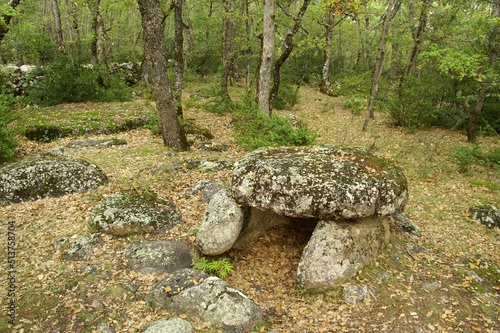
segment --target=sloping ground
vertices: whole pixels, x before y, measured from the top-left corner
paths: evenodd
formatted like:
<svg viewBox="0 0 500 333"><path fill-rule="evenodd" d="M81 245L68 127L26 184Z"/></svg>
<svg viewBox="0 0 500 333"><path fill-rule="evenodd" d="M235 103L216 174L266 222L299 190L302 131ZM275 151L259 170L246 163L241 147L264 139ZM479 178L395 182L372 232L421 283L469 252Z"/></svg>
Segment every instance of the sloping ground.
<svg viewBox="0 0 500 333"><path fill-rule="evenodd" d="M470 206L490 203L500 206L499 191L475 185L479 182L500 185L500 176L495 170L477 167L467 174L459 174L451 153L455 146L466 145L466 137L457 132L445 136L430 162L429 156L446 131L437 129L412 133L392 126L379 114L366 133L361 132L362 117L351 119L350 113L341 106L340 100L327 97L309 88L301 88L300 105L282 114L294 113L322 135L318 142L370 146L377 134L376 147L404 169L409 182L410 198L406 211L412 221L422 229L422 238L412 238L397 232L376 263L362 270L351 283L370 286L369 296L362 304L351 305L342 301L341 288L322 294L308 294L295 289L295 274L302 251L312 231L308 226L282 226L271 230L251 245L230 253L236 271L225 281L250 297L262 309L267 319L260 331L295 332L413 332L417 327L429 332L494 332L500 328L500 233L469 220L467 211ZM235 160L246 152L234 145L228 116L220 117L195 109L188 109L185 116L211 129L218 141L230 146L225 153L208 153L195 150L174 154L162 146L161 139L143 128L113 135L127 141L129 145L100 149L91 148L69 151L76 157L83 158L101 167L111 179L109 185L87 193L0 207L2 230L6 230L7 221L15 221L18 319L11 332L91 332L103 321L121 332L140 332L149 322L175 315L151 308L144 302L145 296L163 276L156 274L145 275L128 270L123 261L123 253L140 242L164 239L177 239L192 247L196 228L200 225L206 205L197 197L184 197L184 191L203 178L229 184L230 170L215 173L189 172L154 176L147 171L169 166L179 159L213 156ZM54 240L64 236L74 237L91 232L86 221L92 208L100 199L117 191L133 188L153 190L160 199L171 199L182 213L183 224L161 235L144 235L121 238L103 237L103 242L95 253L78 262L64 262L53 246ZM25 141L20 148L21 155L32 156L55 146L68 144L72 138L63 138L47 144ZM208 325L191 317L197 332L212 332ZM498 138L481 138L483 147L499 146ZM6 277L1 279L2 306L7 306ZM140 282L139 289L134 294L125 284ZM471 277L471 270L488 281L479 283ZM387 273L388 279L378 283L376 278L381 273ZM0 251L7 254L7 242L4 236ZM0 331L6 331L5 320L2 316ZM102 140L110 135L98 135L90 138ZM2 270L7 266L2 259Z"/></svg>

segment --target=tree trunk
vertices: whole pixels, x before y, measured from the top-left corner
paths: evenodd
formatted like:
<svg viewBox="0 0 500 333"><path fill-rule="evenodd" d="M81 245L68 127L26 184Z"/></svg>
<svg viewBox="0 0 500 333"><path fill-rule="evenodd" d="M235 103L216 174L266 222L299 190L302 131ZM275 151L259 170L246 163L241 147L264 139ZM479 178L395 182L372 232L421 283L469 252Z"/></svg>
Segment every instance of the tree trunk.
<svg viewBox="0 0 500 333"><path fill-rule="evenodd" d="M182 20L183 4L184 0L173 0L174 8L174 18L175 32L174 41L175 39L174 48L174 57L175 75L174 88L175 92L174 95L176 108L176 112L177 116L183 117L183 113L181 101L182 93L183 77L184 67L183 48L184 44L183 31L183 24Z"/></svg>
<svg viewBox="0 0 500 333"><path fill-rule="evenodd" d="M294 20L295 22L293 26L287 33L284 43L284 50L282 54L279 58L274 65L274 69L273 74L274 78L272 90L270 98L270 109L272 110L275 100L279 90L280 82L280 68L288 58L292 51L294 47L293 40L294 35L295 35L300 27L301 21L308 7L310 0L304 0L303 4L297 15Z"/></svg>
<svg viewBox="0 0 500 333"><path fill-rule="evenodd" d="M164 27L164 14L161 10L159 0L137 0L141 14L142 20L143 36L145 59L149 69L149 73L156 102L156 109L159 125L163 140L164 145L179 150L188 150L189 146L184 132L180 126L176 111L167 71L166 60L163 52L165 48Z"/></svg>
<svg viewBox="0 0 500 333"><path fill-rule="evenodd" d="M94 6L92 14L92 22L91 31L92 35L91 44L91 60L92 64L97 64L98 62L98 53L97 49L98 39L98 24L99 16L100 8L99 10L100 4L100 0L96 0L93 4Z"/></svg>
<svg viewBox="0 0 500 333"><path fill-rule="evenodd" d="M0 18L0 42L2 41L9 30L10 29L9 25L12 18L12 16L8 14L2 14ZM21 0L10 0L7 5L14 9L20 4Z"/></svg>
<svg viewBox="0 0 500 333"><path fill-rule="evenodd" d="M246 52L245 50L246 56L246 85L247 89L249 89L251 85L251 64L250 60L252 53L250 38L250 34L251 30L250 23L249 2L248 0L245 0L245 8L246 18L245 22L246 38Z"/></svg>
<svg viewBox="0 0 500 333"><path fill-rule="evenodd" d="M235 7L235 0L223 0L223 7L224 9L222 14L223 24L222 49L222 53L223 75L221 83L222 97L229 100L230 98L228 92L228 84L231 72L232 66L231 51L232 53L233 23L233 18Z"/></svg>
<svg viewBox="0 0 500 333"><path fill-rule="evenodd" d="M325 36L326 48L324 49L322 70L320 88L320 92L327 95L332 96L333 92L329 78L330 59L331 55L331 48L333 35L334 21L334 17L335 19L333 8L328 12L328 23L324 26L326 31Z"/></svg>
<svg viewBox="0 0 500 333"><path fill-rule="evenodd" d="M422 10L420 16L419 22L414 35L414 43L410 55L409 60L405 69L405 76L409 75L412 68L415 64L419 54L423 40L423 35L427 21L427 13L431 6L432 2L431 0L423 0L423 5Z"/></svg>
<svg viewBox="0 0 500 333"><path fill-rule="evenodd" d="M363 128L364 131L368 128L369 119L374 119L374 104L376 95L378 91L379 84L379 80L382 73L385 55L385 41L387 34L389 30L389 23L399 10L401 4L401 0L390 0L383 22L380 40L377 52L377 57L372 77L371 88L367 110L365 122Z"/></svg>
<svg viewBox="0 0 500 333"><path fill-rule="evenodd" d="M64 51L63 36L63 32L58 1L56 0L52 0L51 3L52 7L52 11L54 19L54 28L56 40L57 47L60 51Z"/></svg>
<svg viewBox="0 0 500 333"><path fill-rule="evenodd" d="M267 116L271 115L269 99L269 91L271 79L271 72L273 59L274 47L274 0L264 0L263 9L263 32L261 52L261 56L257 89L257 95L258 107L261 113Z"/></svg>
<svg viewBox="0 0 500 333"><path fill-rule="evenodd" d="M481 115L483 106L484 106L486 99L487 92L486 92L485 88L481 88L479 93L477 102L472 110L467 127L467 134L468 142L472 143L476 142L477 138L476 127ZM493 71L495 68L496 61L498 57L499 47L497 37L499 29L499 24L494 24L491 31L489 38L488 44L489 58L489 71ZM494 5L492 16L495 19L500 17L500 1L496 0L493 5Z"/></svg>

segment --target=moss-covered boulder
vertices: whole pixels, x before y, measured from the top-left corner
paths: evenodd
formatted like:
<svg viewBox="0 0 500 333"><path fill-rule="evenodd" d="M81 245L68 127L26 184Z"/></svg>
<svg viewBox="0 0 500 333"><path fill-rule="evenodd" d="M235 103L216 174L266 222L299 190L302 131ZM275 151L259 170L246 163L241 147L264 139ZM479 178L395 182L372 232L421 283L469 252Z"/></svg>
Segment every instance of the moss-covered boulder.
<svg viewBox="0 0 500 333"><path fill-rule="evenodd" d="M110 138L112 139L94 140L90 139L84 140L75 140L71 142L66 145L66 148L75 149L79 149L89 147L104 148L108 148L112 146L119 145L126 145L127 143L124 139L114 138Z"/></svg>
<svg viewBox="0 0 500 333"><path fill-rule="evenodd" d="M158 283L147 296L146 301L150 306L163 309L172 313L184 313L188 315L197 317L203 321L212 323L216 329L230 333L241 333L248 332L262 321L264 316L260 309L242 293L218 278L193 269L181 269L169 275Z"/></svg>
<svg viewBox="0 0 500 333"><path fill-rule="evenodd" d="M108 178L100 168L83 160L72 158L61 149L57 152L51 153L17 162L0 169L0 202L3 204L17 203L49 197L60 197L68 194L88 191L96 188L108 182Z"/></svg>
<svg viewBox="0 0 500 333"><path fill-rule="evenodd" d="M125 253L125 258L129 267L143 274L158 273L170 273L183 268L190 268L192 265L192 257L189 247L181 242L175 241L161 240L163 241L155 241L147 242L134 246Z"/></svg>
<svg viewBox="0 0 500 333"><path fill-rule="evenodd" d="M158 199L154 193L148 192L140 192L133 190L128 191L121 191L109 196L96 205L91 213L89 220L90 226L104 233L121 236L125 236L130 234L151 233L159 233L170 229L174 226L181 222L181 215L174 204L170 201Z"/></svg>
<svg viewBox="0 0 500 333"><path fill-rule="evenodd" d="M408 198L407 181L400 168L392 161L376 154L365 148L342 148L326 145L322 146L296 147L263 148L250 153L235 163L233 171L231 194L237 203L264 210L271 210L278 214L296 217L327 219L345 218L349 219L367 217L375 215L383 216L390 215L403 210Z"/></svg>

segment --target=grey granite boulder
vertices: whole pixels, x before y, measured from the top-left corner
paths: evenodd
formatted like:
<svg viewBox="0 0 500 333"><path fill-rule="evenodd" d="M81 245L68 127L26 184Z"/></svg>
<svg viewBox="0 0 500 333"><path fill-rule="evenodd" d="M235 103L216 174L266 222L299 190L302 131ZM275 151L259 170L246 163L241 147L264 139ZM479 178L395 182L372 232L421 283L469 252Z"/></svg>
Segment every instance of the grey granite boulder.
<svg viewBox="0 0 500 333"><path fill-rule="evenodd" d="M131 234L150 233L159 233L170 229L177 224L181 222L181 215L172 202L158 199L153 193L147 192L138 192L134 190L128 191L121 191L109 196L96 205L92 211L89 218L89 224L96 229L108 234L123 236Z"/></svg>
<svg viewBox="0 0 500 333"><path fill-rule="evenodd" d="M184 313L197 317L203 321L210 322L218 329L230 333L248 332L263 319L263 315L259 308L243 294L218 278L210 276L200 271L192 269L182 269L168 276L157 284L147 296L146 301L151 306L160 308L172 313Z"/></svg>
<svg viewBox="0 0 500 333"><path fill-rule="evenodd" d="M478 221L482 224L489 228L500 228L500 211L495 206L489 205L484 205L482 206L478 206L470 208L469 211L471 218Z"/></svg>
<svg viewBox="0 0 500 333"><path fill-rule="evenodd" d="M100 168L83 160L73 158L66 153L61 149L44 154L43 156L32 157L22 161L10 164L0 169L0 203L5 204L17 203L44 198L51 197L49 198L60 197L69 194L89 191L107 183L109 179Z"/></svg>
<svg viewBox="0 0 500 333"><path fill-rule="evenodd" d="M66 148L75 149L79 149L89 147L104 148L108 148L112 146L119 145L126 145L127 143L125 140L116 138L110 138L112 139L94 140L90 139L86 140L75 140L71 142L66 145Z"/></svg>
<svg viewBox="0 0 500 333"><path fill-rule="evenodd" d="M183 319L179 318L173 318L169 320L162 320L156 321L150 324L145 328L144 333L193 333L194 330L191 324L187 321Z"/></svg>
<svg viewBox="0 0 500 333"><path fill-rule="evenodd" d="M218 184L217 182L210 180L201 180L186 190L184 194L186 196L196 195L201 191L202 191L207 187L213 184Z"/></svg>
<svg viewBox="0 0 500 333"><path fill-rule="evenodd" d="M271 210L281 215L321 219L358 218L376 215L391 215L403 209L408 199L407 182L401 170L395 163L364 148L340 148L327 145L323 146L295 147L262 148L248 154L236 162L233 171L231 194L236 202L263 210Z"/></svg>
<svg viewBox="0 0 500 333"><path fill-rule="evenodd" d="M97 244L101 242L101 238L99 234L92 234L88 235L84 235L77 238L72 242L68 251L61 254L61 257L66 260L71 261L79 260L92 253L97 245Z"/></svg>
<svg viewBox="0 0 500 333"><path fill-rule="evenodd" d="M368 291L367 287L366 286L362 286L350 284L343 288L343 298L345 302L352 304L356 304L362 302L367 297Z"/></svg>
<svg viewBox="0 0 500 333"><path fill-rule="evenodd" d="M207 255L216 255L221 254L232 248L240 233L243 224L244 216L244 211L231 198L227 189L222 189L213 196L206 209L202 223L199 228L196 235L196 243L201 252Z"/></svg>
<svg viewBox="0 0 500 333"><path fill-rule="evenodd" d="M164 240L162 241L156 241L146 242L133 247L125 253L125 258L129 267L132 269L144 274L157 273L169 273L184 268L190 268L192 264L192 259L190 250L188 246L180 242Z"/></svg>
<svg viewBox="0 0 500 333"><path fill-rule="evenodd" d="M217 183L212 183L205 187L201 192L201 200L205 203L209 203L214 195L221 190L226 188L221 184Z"/></svg>
<svg viewBox="0 0 500 333"><path fill-rule="evenodd" d="M353 221L343 220L331 221L323 220L319 221L310 239L303 252L302 257L299 263L296 278L297 283L302 289L313 291L325 291L338 285L355 275L361 268L375 259L389 240L390 234L389 217L374 217L372 218L365 218Z"/></svg>

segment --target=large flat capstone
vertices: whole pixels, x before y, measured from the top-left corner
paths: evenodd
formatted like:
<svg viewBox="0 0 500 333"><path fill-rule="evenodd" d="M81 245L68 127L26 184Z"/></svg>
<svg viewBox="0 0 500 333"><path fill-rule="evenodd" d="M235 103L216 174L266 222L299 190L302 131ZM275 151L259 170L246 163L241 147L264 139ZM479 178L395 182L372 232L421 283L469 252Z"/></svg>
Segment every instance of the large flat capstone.
<svg viewBox="0 0 500 333"><path fill-rule="evenodd" d="M329 145L321 146L263 148L247 154L234 165L232 181L232 197L237 203L263 210L270 210L281 215L322 219L333 219L344 218L349 219L367 217L376 215L381 216L391 215L403 210L408 199L407 182L402 170L392 161L364 148L341 148Z"/></svg>

